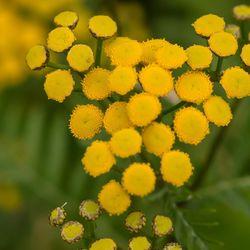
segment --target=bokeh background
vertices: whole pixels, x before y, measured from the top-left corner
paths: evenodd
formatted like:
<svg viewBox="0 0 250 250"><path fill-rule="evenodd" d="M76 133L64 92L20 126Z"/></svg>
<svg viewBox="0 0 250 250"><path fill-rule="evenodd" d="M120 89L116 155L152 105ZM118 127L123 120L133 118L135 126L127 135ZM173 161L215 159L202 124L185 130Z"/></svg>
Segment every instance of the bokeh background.
<svg viewBox="0 0 250 250"><path fill-rule="evenodd" d="M120 24L120 35L142 40L149 38L163 38L186 47L195 43L205 43L202 39L196 36L191 25L196 18L206 13L214 13L224 17L227 23L233 23L232 6L250 1L226 0L215 1L207 0L177 0L173 1L161 0L141 0L135 1L98 0L0 0L0 250L53 250L80 249L81 245L70 246L60 240L59 231L49 226L47 217L50 210L67 202L68 218L79 219L77 211L80 200L96 197L101 185L106 182L107 177L102 177L95 181L83 172L80 160L85 144L72 138L68 129L68 121L71 110L74 105L81 102L81 96L76 92L73 99L60 104L48 100L43 90L44 73L48 70L32 74L26 67L24 58L29 47L38 43L45 43L47 32L53 28L53 16L63 10L74 10L80 15L80 21L76 29L77 39L94 47L94 42L87 30L88 17L97 14L109 14ZM202 188L191 202L184 214L189 226L188 231L195 235L194 240L202 239L210 250L224 249L229 250L250 250L250 111L250 99L244 99L240 104L230 127L217 142L213 143L216 136L221 131L211 126L211 136L197 147L179 145L190 153L198 173L207 160L208 150L216 146L214 157ZM105 214L98 222L97 236L111 236L122 245L126 245L129 235L121 225L120 219L114 218L110 219ZM150 220L156 210L161 210L157 204L153 203L145 208ZM236 65L240 60L232 57L225 66ZM204 223L213 221L216 226ZM141 206L147 205L142 202Z"/></svg>

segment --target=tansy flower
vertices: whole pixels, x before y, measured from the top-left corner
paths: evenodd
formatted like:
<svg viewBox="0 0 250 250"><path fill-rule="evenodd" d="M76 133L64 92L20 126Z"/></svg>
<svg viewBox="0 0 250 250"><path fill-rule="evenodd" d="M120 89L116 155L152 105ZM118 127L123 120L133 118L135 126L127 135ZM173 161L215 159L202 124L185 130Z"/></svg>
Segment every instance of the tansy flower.
<svg viewBox="0 0 250 250"><path fill-rule="evenodd" d="M224 30L225 26L225 22L223 18L213 14L207 14L209 15L205 15L197 19L192 25L194 28L196 33L201 36L205 37L209 37L213 34Z"/></svg>
<svg viewBox="0 0 250 250"><path fill-rule="evenodd" d="M250 66L250 44L247 44L243 46L241 53L241 56L240 54L242 61L246 64L244 65Z"/></svg>
<svg viewBox="0 0 250 250"><path fill-rule="evenodd" d="M62 239L69 243L73 243L79 241L82 237L84 232L84 228L83 225L78 222L74 221L70 221L63 225L63 226L61 230L61 235Z"/></svg>
<svg viewBox="0 0 250 250"><path fill-rule="evenodd" d="M246 5L242 4L243 5L238 5L233 8L233 14L236 19L240 21L250 20L250 5Z"/></svg>
<svg viewBox="0 0 250 250"><path fill-rule="evenodd" d="M141 93L135 95L131 97L127 106L128 114L130 120L134 125L139 126L145 126L147 125L157 118L161 111L161 104L158 99L158 98L152 95L145 93Z"/></svg>
<svg viewBox="0 0 250 250"><path fill-rule="evenodd" d="M176 112L174 120L174 128L177 135L180 141L184 142L184 143L197 145L198 144L202 141L209 132L209 126L208 121L204 114L202 112L195 108L191 107L187 107L182 109L177 112Z"/></svg>
<svg viewBox="0 0 250 250"><path fill-rule="evenodd" d="M116 244L112 239L107 238L104 238L97 240L91 245L89 250L115 250L117 249L117 245Z"/></svg>
<svg viewBox="0 0 250 250"><path fill-rule="evenodd" d="M109 87L109 80L110 71L100 68L95 68L86 74L82 82L82 86L83 92L88 99L93 100L102 100L110 96L111 92L110 88Z"/></svg>
<svg viewBox="0 0 250 250"><path fill-rule="evenodd" d="M227 25L226 26L225 31L229 33L230 33L235 36L236 39L239 39L241 37L241 33L240 28L238 25L233 24L229 24Z"/></svg>
<svg viewBox="0 0 250 250"><path fill-rule="evenodd" d="M74 29L75 28L77 24L79 19L77 13L70 11L64 11L55 16L54 21L54 22L57 26L68 27L72 29Z"/></svg>
<svg viewBox="0 0 250 250"><path fill-rule="evenodd" d="M159 49L156 53L156 60L158 64L164 68L169 69L176 69L180 67L186 62L187 58L187 56L185 50L180 46L176 44L168 44Z"/></svg>
<svg viewBox="0 0 250 250"><path fill-rule="evenodd" d="M229 104L225 101L219 96L211 96L210 98L203 103L203 106L204 112L208 120L218 126L227 126L230 122L232 118L232 113Z"/></svg>
<svg viewBox="0 0 250 250"><path fill-rule="evenodd" d="M208 68L209 67L211 63L213 58L212 53L209 49L209 48L204 46L198 45L193 45L186 49L186 53L188 58L187 61L187 63L193 70L200 69Z"/></svg>
<svg viewBox="0 0 250 250"><path fill-rule="evenodd" d="M113 102L106 111L104 117L103 124L104 122L104 127L108 133L113 134L116 132L125 128L129 128L133 126L131 122L128 117L127 110L127 103L125 102Z"/></svg>
<svg viewBox="0 0 250 250"><path fill-rule="evenodd" d="M78 105L73 111L71 115L70 122L70 129L73 136L79 139L90 139L94 137L100 130L102 126L103 118L103 114L101 110L97 107L91 104L87 104L89 105Z"/></svg>
<svg viewBox="0 0 250 250"><path fill-rule="evenodd" d="M164 96L168 94L173 88L173 83L174 81L172 76L170 72L162 68L155 64L150 64L142 69L139 74L139 79L141 83L144 90L149 93L153 95L160 96Z"/></svg>
<svg viewBox="0 0 250 250"><path fill-rule="evenodd" d="M175 243L170 243L166 245L163 250L182 250L182 248L179 244Z"/></svg>
<svg viewBox="0 0 250 250"><path fill-rule="evenodd" d="M225 70L221 78L220 82L226 93L229 98L242 98L248 96L250 92L250 77L249 73L245 71L241 68L237 66L238 67L232 67Z"/></svg>
<svg viewBox="0 0 250 250"><path fill-rule="evenodd" d="M92 51L90 47L86 45L80 44L76 45L74 45L69 51L67 55L67 60L71 68L75 70L75 71L82 72L87 71L93 63L94 61L94 56Z"/></svg>
<svg viewBox="0 0 250 250"><path fill-rule="evenodd" d="M85 200L81 202L79 209L79 215L88 220L92 220L92 221L97 219L100 215L101 211L99 204L92 200Z"/></svg>
<svg viewBox="0 0 250 250"><path fill-rule="evenodd" d="M63 224L65 220L66 216L66 213L64 208L62 207L58 207L56 208L50 213L49 220L50 225L55 226L59 226Z"/></svg>
<svg viewBox="0 0 250 250"><path fill-rule="evenodd" d="M46 66L47 61L48 63L49 57L49 53L46 47L41 45L35 45L29 50L26 56L26 60L27 64L31 70L38 70Z"/></svg>
<svg viewBox="0 0 250 250"><path fill-rule="evenodd" d="M130 41L130 38L126 37L116 37L116 38L108 40L108 42L107 40L104 47L104 51L106 55L106 56L111 57L111 52L113 48L124 42Z"/></svg>
<svg viewBox="0 0 250 250"><path fill-rule="evenodd" d="M111 48L110 51L110 56L112 64L118 66L133 66L139 63L141 59L142 51L141 44L135 40L129 39L130 40L124 39L118 43L114 43Z"/></svg>
<svg viewBox="0 0 250 250"><path fill-rule="evenodd" d="M211 94L213 90L213 85L209 78L204 72L198 71L188 71L181 75L176 82L175 88L176 92L180 99L185 101L199 104L200 103L207 99Z"/></svg>
<svg viewBox="0 0 250 250"><path fill-rule="evenodd" d="M142 136L143 142L145 146L147 151L156 155L159 156L168 151L172 148L173 145L175 140L175 136L173 131L172 131L170 127L162 123L153 122L153 123L146 127L143 131Z"/></svg>
<svg viewBox="0 0 250 250"><path fill-rule="evenodd" d="M221 57L225 57L233 55L237 52L238 46L237 39L231 34L227 32L222 31L214 34L209 38L208 42L211 50L217 55Z"/></svg>
<svg viewBox="0 0 250 250"><path fill-rule="evenodd" d="M103 141L95 141L87 148L83 158L82 159L82 163L84 167L84 170L89 174L94 177L96 177L105 173L109 172L112 167L116 162L114 157L110 150L108 143Z"/></svg>
<svg viewBox="0 0 250 250"><path fill-rule="evenodd" d="M108 16L100 15L99 15L92 17L89 21L89 29L93 36L98 38L99 37L105 39L109 38L113 36L114 36L117 31L117 26L115 22Z"/></svg>
<svg viewBox="0 0 250 250"><path fill-rule="evenodd" d="M145 237L143 236L140 236L132 238L129 242L129 250L149 250L151 249L151 245L150 241Z"/></svg>
<svg viewBox="0 0 250 250"><path fill-rule="evenodd" d="M156 177L154 172L150 165L145 163L132 163L123 173L122 182L123 188L129 192L127 193L134 195L143 197L143 196L147 195L153 191L155 187Z"/></svg>
<svg viewBox="0 0 250 250"><path fill-rule="evenodd" d="M56 70L46 75L46 79L44 84L44 88L46 93L48 97L48 99L52 99L59 102L63 102L64 101L66 97L70 96L73 90L75 83L71 74L70 71L64 70Z"/></svg>
<svg viewBox="0 0 250 250"><path fill-rule="evenodd" d="M135 69L131 67L127 66L117 66L111 73L109 77L109 86L110 90L117 93L121 95L125 95L126 94L134 88L137 82L137 74Z"/></svg>
<svg viewBox="0 0 250 250"><path fill-rule="evenodd" d="M67 27L59 27L57 28L56 28L49 33L47 42L48 46L48 48L56 52L62 52L70 48L75 40L75 37L72 31Z"/></svg>
<svg viewBox="0 0 250 250"><path fill-rule="evenodd" d="M144 64L151 64L156 62L156 60L155 56L157 51L164 46L169 44L170 43L163 39L153 39L142 42L142 57L141 59Z"/></svg>
<svg viewBox="0 0 250 250"><path fill-rule="evenodd" d="M111 181L104 185L98 196L99 201L101 206L111 215L119 215L126 211L130 205L131 202L130 197L120 184L114 180L111 180Z"/></svg>
<svg viewBox="0 0 250 250"><path fill-rule="evenodd" d="M131 212L126 218L125 221L125 225L127 229L131 232L135 232L136 233L138 232L145 226L146 222L146 218L144 214L142 212L138 211L133 211L135 212Z"/></svg>
<svg viewBox="0 0 250 250"><path fill-rule="evenodd" d="M174 150L163 154L163 156L161 160L161 173L164 181L170 183L175 186L179 187L183 185L190 177L192 175L193 167L188 154L177 150Z"/></svg>
<svg viewBox="0 0 250 250"><path fill-rule="evenodd" d="M110 146L113 153L117 156L124 158L140 153L141 149L142 141L142 139L140 135L135 129L131 128L127 128L118 131L112 135L112 137L110 141Z"/></svg>
<svg viewBox="0 0 250 250"><path fill-rule="evenodd" d="M173 231L173 225L172 221L169 217L161 215L156 215L154 218L152 225L154 234L159 237L161 237L165 236Z"/></svg>

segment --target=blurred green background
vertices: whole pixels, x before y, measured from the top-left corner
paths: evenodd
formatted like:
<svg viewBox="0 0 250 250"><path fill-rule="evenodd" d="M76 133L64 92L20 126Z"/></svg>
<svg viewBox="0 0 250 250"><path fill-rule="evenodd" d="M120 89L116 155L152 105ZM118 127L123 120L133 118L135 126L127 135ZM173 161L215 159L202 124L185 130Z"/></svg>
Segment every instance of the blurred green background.
<svg viewBox="0 0 250 250"><path fill-rule="evenodd" d="M206 0L180 0L170 1L164 0L126 1L103 0L0 0L0 7L0 250L53 250L80 249L81 245L69 246L60 239L59 230L52 228L48 225L48 211L68 201L67 210L71 219L79 219L77 211L80 201L87 198L95 198L100 188L107 181L107 175L95 180L84 173L80 162L85 144L73 139L68 130L68 121L71 110L74 105L82 102L80 94L74 93L72 99L60 104L48 100L43 90L44 73L48 70L38 73L32 73L25 67L24 58L28 48L37 43L45 43L47 33L53 26L52 21L54 15L63 10L76 10L79 14L81 20L75 32L80 41L95 47L87 29L87 20L92 15L103 13L108 14L118 21L121 28L120 35L132 37L141 41L152 37L163 38L186 47L194 43L205 43L202 39L195 35L191 26L194 20L204 14L213 13L224 17L227 23L233 23L232 7L249 1L225 0L216 1ZM190 242L190 236L195 247L185 246L193 250L205 249L200 246L200 241L212 250L246 250L250 249L250 114L250 98L243 100L237 110L234 120L222 139L216 144L216 153L210 170L207 175L203 186L182 213L186 223L176 237L182 242ZM110 218L104 214L98 222L97 236L112 237L124 247L130 236L122 226L120 218ZM211 135L198 147L179 145L190 153L197 172L205 164L208 150L215 146L213 142L220 130L211 126ZM138 205L144 207L150 221L156 211L162 212L158 204L141 201ZM233 58L224 65L237 65L239 59ZM216 222L217 226L208 226L210 222Z"/></svg>

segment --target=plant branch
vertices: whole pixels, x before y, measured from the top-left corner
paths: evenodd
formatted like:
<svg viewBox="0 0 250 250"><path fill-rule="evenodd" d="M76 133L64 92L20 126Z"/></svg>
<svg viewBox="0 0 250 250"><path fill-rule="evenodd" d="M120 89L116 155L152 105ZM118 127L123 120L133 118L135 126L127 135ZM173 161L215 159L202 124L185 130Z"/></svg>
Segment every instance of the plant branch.
<svg viewBox="0 0 250 250"><path fill-rule="evenodd" d="M178 109L187 104L187 103L186 101L182 101L177 104L171 107L170 108L163 111L160 118L161 118L166 115Z"/></svg>
<svg viewBox="0 0 250 250"><path fill-rule="evenodd" d="M48 67L56 69L62 69L67 70L71 68L67 65L56 63L52 62L48 62L47 64L47 68Z"/></svg>
<svg viewBox="0 0 250 250"><path fill-rule="evenodd" d="M97 38L96 52L95 59L95 67L97 67L101 65L101 57L102 53L103 41L101 38Z"/></svg>

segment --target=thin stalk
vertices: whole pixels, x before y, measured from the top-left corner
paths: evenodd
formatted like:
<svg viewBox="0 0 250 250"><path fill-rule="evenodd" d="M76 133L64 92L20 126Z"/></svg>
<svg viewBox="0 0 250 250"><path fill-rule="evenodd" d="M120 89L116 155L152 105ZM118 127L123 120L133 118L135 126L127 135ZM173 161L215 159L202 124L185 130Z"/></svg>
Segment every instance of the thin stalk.
<svg viewBox="0 0 250 250"><path fill-rule="evenodd" d="M102 49L103 45L103 40L99 38L97 38L96 52L95 59L95 67L99 67L101 64Z"/></svg>
<svg viewBox="0 0 250 250"><path fill-rule="evenodd" d="M178 109L187 104L187 102L183 101L182 101L177 104L173 106L168 109L167 108L164 112L163 110L161 117L163 117L163 116L172 112Z"/></svg>
<svg viewBox="0 0 250 250"><path fill-rule="evenodd" d="M56 69L62 69L67 70L71 68L67 65L65 65L57 63L52 62L48 62L47 64L47 68L48 67Z"/></svg>
<svg viewBox="0 0 250 250"><path fill-rule="evenodd" d="M217 80L219 78L223 63L223 58L222 57L218 57L218 59L216 69L214 75L213 80Z"/></svg>

